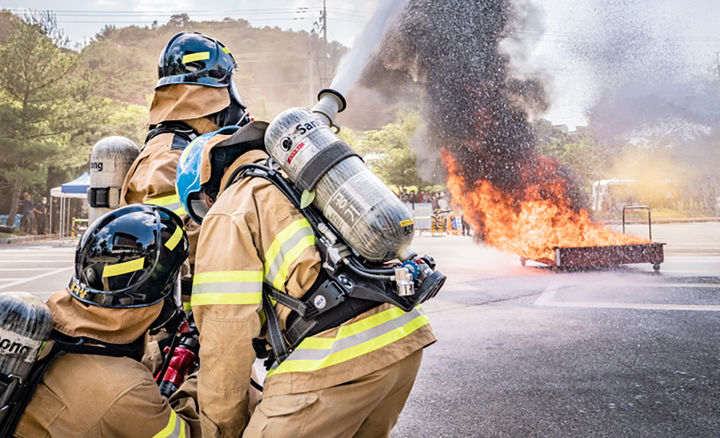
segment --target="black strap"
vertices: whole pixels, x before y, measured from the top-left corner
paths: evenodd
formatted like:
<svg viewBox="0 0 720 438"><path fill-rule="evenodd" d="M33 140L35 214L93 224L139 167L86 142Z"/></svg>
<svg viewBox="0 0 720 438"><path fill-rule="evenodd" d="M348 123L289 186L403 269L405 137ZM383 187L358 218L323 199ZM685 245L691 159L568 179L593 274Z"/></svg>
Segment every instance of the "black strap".
<svg viewBox="0 0 720 438"><path fill-rule="evenodd" d="M307 312L307 305L302 301L278 290L271 286L264 284L264 292L273 299L279 303L287 307L296 312L301 316L305 316Z"/></svg>
<svg viewBox="0 0 720 438"><path fill-rule="evenodd" d="M266 317L268 337L269 341L274 353L275 359L280 363L284 361L290 353L283 338L282 332L277 315L268 295L269 294L263 293L262 296L262 306Z"/></svg>
<svg viewBox="0 0 720 438"><path fill-rule="evenodd" d="M334 166L341 161L349 157L354 156L361 157L345 142L340 140L330 144L312 157L298 175L296 185L302 190L311 191L322 177Z"/></svg>
<svg viewBox="0 0 720 438"><path fill-rule="evenodd" d="M145 140L146 145L152 138L165 133L170 133L175 134L171 148L174 150L184 150L185 148L197 135L193 128L184 122L174 121L164 122L152 126Z"/></svg>
<svg viewBox="0 0 720 438"><path fill-rule="evenodd" d="M85 337L71 337L53 330L52 337L55 344L54 348L58 348L67 353L80 354L86 354L116 357L128 357L140 361L141 359L145 343L144 337L140 337L134 342L127 344L116 344L108 343Z"/></svg>

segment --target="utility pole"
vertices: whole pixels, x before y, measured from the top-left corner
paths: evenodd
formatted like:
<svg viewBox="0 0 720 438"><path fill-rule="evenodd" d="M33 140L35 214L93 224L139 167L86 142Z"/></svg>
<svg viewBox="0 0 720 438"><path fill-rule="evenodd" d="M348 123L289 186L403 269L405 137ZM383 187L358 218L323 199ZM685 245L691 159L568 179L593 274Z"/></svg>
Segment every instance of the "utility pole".
<svg viewBox="0 0 720 438"><path fill-rule="evenodd" d="M321 23L323 35L323 67L322 82L321 86L329 86L328 81L328 53L327 30L327 17L326 0L323 0L323 8L321 12Z"/></svg>

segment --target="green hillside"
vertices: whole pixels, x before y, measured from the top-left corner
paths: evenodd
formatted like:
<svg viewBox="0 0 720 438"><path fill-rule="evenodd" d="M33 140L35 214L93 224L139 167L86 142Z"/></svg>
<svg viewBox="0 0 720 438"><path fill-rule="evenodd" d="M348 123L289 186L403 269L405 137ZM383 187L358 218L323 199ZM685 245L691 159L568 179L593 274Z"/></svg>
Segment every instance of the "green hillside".
<svg viewBox="0 0 720 438"><path fill-rule="evenodd" d="M98 93L121 102L145 105L152 94L157 78L157 64L158 56L167 41L175 34L182 31L198 31L219 39L230 49L238 64L238 70L235 76L239 90L254 114L261 118L266 118L290 106L309 105L310 96L322 88L321 82L323 43L318 36L303 32L284 31L277 28L258 28L250 26L247 21L227 19L219 22L195 22L176 17L167 24L151 28L132 26L118 29L107 26L81 51L88 68L98 73L104 80L98 84ZM330 72L346 49L336 43L330 43L328 65ZM310 84L310 72L313 76Z"/></svg>

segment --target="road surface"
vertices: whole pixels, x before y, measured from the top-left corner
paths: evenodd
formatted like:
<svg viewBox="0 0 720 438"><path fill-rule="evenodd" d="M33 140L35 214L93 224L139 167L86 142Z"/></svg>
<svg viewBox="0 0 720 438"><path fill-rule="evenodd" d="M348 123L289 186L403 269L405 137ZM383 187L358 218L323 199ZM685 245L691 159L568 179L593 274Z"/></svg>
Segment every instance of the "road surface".
<svg viewBox="0 0 720 438"><path fill-rule="evenodd" d="M561 273L536 265L521 266L518 257L476 245L467 237L417 237L413 246L418 252L432 254L449 280L436 299L424 305L439 341L426 350L419 377L392 437L699 437L720 436L720 242L720 223L692 224L659 224L653 227L653 240L667 242L666 259L657 275L648 263L613 270ZM42 243L0 246L0 291L24 290L44 298L64 287L71 276L74 244ZM633 225L630 230L641 235L647 228Z"/></svg>

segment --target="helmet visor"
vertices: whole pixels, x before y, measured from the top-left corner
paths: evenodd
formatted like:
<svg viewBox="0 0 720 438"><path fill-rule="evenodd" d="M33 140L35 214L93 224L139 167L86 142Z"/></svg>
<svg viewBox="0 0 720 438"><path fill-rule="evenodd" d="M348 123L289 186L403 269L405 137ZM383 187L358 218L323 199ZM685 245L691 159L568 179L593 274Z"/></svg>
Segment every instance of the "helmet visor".
<svg viewBox="0 0 720 438"><path fill-rule="evenodd" d="M203 219L209 210L211 205L208 201L208 197L201 192L197 192L190 194L188 199L189 203L189 207L192 209L192 213L198 218Z"/></svg>

